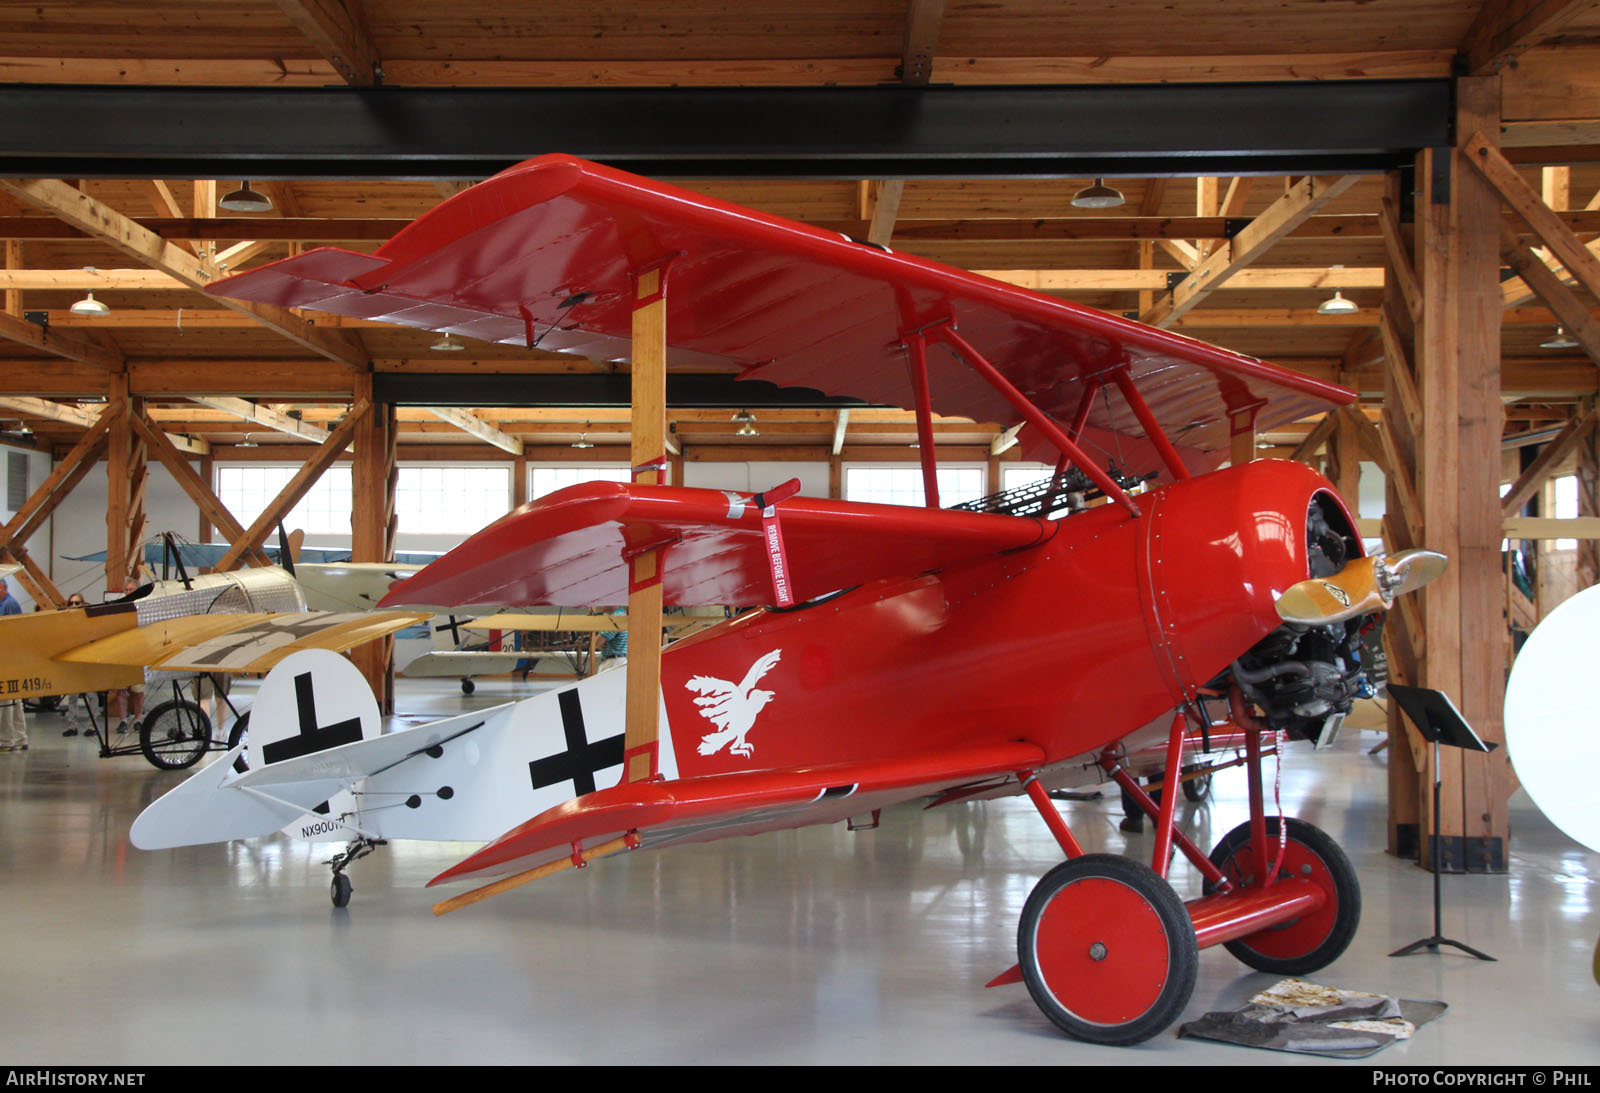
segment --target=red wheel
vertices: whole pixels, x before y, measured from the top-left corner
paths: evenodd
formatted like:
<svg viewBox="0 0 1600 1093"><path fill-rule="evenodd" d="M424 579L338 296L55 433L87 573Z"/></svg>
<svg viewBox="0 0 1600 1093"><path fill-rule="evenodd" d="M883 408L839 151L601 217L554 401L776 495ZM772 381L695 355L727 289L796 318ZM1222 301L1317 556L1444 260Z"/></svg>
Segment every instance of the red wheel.
<svg viewBox="0 0 1600 1093"><path fill-rule="evenodd" d="M1309 823L1286 817L1284 857L1277 876L1310 879L1325 891L1327 898L1318 911L1225 944L1238 960L1258 970L1284 975L1301 975L1321 969L1338 958L1353 938L1360 920L1360 890L1355 871L1338 845L1328 835ZM1256 885L1248 822L1227 833L1209 857L1231 882L1247 887ZM1278 817L1266 818L1268 861L1278 857Z"/></svg>
<svg viewBox="0 0 1600 1093"><path fill-rule="evenodd" d="M1053 869L1036 886L1025 905L1019 928L1019 960L1028 989L1041 1010L1064 1031L1082 1040L1109 1045L1140 1042L1167 1028L1181 1013L1193 992L1199 956L1192 924L1183 905L1169 885L1146 866L1114 855L1094 854L1077 857Z"/></svg>

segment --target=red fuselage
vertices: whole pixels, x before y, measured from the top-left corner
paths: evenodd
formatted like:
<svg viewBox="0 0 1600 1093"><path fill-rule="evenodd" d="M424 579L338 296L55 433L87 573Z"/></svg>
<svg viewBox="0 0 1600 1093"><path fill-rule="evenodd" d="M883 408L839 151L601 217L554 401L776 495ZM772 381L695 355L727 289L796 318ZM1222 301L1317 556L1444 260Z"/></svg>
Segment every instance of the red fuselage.
<svg viewBox="0 0 1600 1093"><path fill-rule="evenodd" d="M911 578L879 581L796 611L758 611L670 647L662 661L662 691L682 777L742 770L889 758L999 739L1024 739L1043 747L1051 763L1097 751L1168 711L1279 625L1274 600L1287 587L1309 576L1305 516L1315 494L1336 498L1327 480L1299 463L1262 461L1181 481L1139 496L1140 516L1108 504L1064 518L1043 544ZM782 658L754 685L770 693L747 735L753 755L699 754L689 743L710 729L688 683L697 676L739 682L755 662L777 649Z"/></svg>

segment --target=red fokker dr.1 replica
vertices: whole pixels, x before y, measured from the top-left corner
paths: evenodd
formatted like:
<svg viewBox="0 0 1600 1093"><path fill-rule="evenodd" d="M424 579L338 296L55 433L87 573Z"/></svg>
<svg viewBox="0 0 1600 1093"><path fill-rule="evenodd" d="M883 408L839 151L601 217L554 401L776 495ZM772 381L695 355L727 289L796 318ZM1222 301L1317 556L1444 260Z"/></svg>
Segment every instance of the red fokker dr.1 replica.
<svg viewBox="0 0 1600 1093"><path fill-rule="evenodd" d="M1444 559L1425 552L1366 558L1351 514L1324 478L1295 462L1257 461L1218 470L1237 428L1278 424L1354 399L1352 392L1134 322L569 157L542 156L450 198L371 255L325 248L233 277L216 293L633 364L635 481L574 486L522 506L392 590L383 604L628 605L632 646L619 725L586 729L589 739L617 734L569 798L536 812L436 879L500 878L440 909L610 854L868 816L900 801L1028 794L1066 855L1028 897L1019 928L1018 965L996 982L1022 980L1049 1018L1074 1036L1103 1043L1137 1042L1169 1026L1189 1002L1200 949L1222 943L1253 968L1299 974L1327 965L1349 944L1360 913L1356 877L1336 843L1306 822L1265 815L1260 765L1264 734L1316 738L1342 719L1363 680L1359 636L1395 598L1437 574ZM669 367L725 371L916 410L927 508L796 497L796 482L753 495L664 485L664 376ZM1056 465L1044 482L950 510L938 508L932 414L1019 426L1026 454ZM1173 825L1185 735L1210 725L1245 737L1251 817L1207 854ZM1047 794L1058 785L1113 778L1156 820L1152 865L1083 851ZM665 649L659 645L662 605L765 605ZM1131 752L1165 745L1165 792L1157 806L1126 768ZM1184 905L1164 878L1174 846L1205 876L1205 895ZM462 786L433 808L465 807ZM567 690L609 686L607 673Z"/></svg>

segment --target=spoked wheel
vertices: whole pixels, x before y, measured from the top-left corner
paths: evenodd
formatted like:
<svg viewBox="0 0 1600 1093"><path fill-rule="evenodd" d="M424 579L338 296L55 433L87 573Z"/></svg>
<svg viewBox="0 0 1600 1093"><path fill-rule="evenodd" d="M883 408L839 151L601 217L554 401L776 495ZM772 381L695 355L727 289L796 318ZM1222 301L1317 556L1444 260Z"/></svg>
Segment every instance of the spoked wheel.
<svg viewBox="0 0 1600 1093"><path fill-rule="evenodd" d="M247 739L250 716L248 709L236 719L230 730L228 740L228 747L230 751ZM234 770L239 773L244 773L249 769L246 754L241 752L235 761Z"/></svg>
<svg viewBox="0 0 1600 1093"><path fill-rule="evenodd" d="M1316 827L1296 818L1286 818L1286 842L1279 878L1307 878L1323 889L1328 899L1316 912L1226 943L1226 948L1240 961L1257 970L1284 975L1299 975L1316 971L1333 962L1352 941L1360 920L1360 888L1354 869L1333 839ZM1248 822L1232 830L1218 843L1209 858L1231 882L1248 887L1256 885ZM1266 817L1267 850L1269 862L1278 857L1278 817ZM1214 889L1209 882L1205 886L1208 894Z"/></svg>
<svg viewBox="0 0 1600 1093"><path fill-rule="evenodd" d="M158 768L172 770L188 768L198 762L210 746L211 722L199 705L179 699L160 704L147 714L140 725L139 736L141 750L150 763Z"/></svg>
<svg viewBox="0 0 1600 1093"><path fill-rule="evenodd" d="M1170 886L1146 865L1113 855L1089 854L1068 861L1047 873L1027 899L1019 927L1019 959L1025 982L1036 1003L1055 1024L1077 1039L1104 1044L1130 1044L1145 1040L1168 1027L1182 1013L1194 989L1199 958L1195 933L1186 909Z"/></svg>

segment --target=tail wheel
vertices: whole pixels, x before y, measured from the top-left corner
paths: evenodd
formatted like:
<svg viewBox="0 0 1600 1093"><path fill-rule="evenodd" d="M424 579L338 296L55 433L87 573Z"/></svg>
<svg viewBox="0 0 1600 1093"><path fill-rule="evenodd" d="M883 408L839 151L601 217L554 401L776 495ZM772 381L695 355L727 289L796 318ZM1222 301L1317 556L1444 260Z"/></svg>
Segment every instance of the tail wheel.
<svg viewBox="0 0 1600 1093"><path fill-rule="evenodd" d="M1278 877L1308 879L1323 889L1327 897L1320 910L1225 944L1227 949L1244 964L1257 970L1284 975L1301 975L1321 969L1341 955L1355 935L1360 920L1360 889L1354 868L1334 840L1315 826L1295 818L1285 818L1286 840ZM1215 848L1209 858L1232 883L1248 887L1257 885L1248 822L1229 832ZM1270 861L1278 856L1279 816L1266 818L1267 853ZM1214 888L1208 881L1206 889L1208 895Z"/></svg>
<svg viewBox="0 0 1600 1093"><path fill-rule="evenodd" d="M1212 775L1208 773L1201 775L1188 777L1182 783L1182 787L1185 798L1191 802L1196 803L1202 802L1210 795ZM1198 766L1184 767L1183 772L1186 776L1197 770Z"/></svg>
<svg viewBox="0 0 1600 1093"><path fill-rule="evenodd" d="M183 769L196 764L209 748L211 729L210 720L199 705L180 699L159 704L144 717L139 730L140 749L150 763L160 769Z"/></svg>
<svg viewBox="0 0 1600 1093"><path fill-rule="evenodd" d="M1071 859L1047 873L1026 901L1019 928L1019 959L1025 982L1037 1005L1060 1028L1078 1039L1101 1044L1130 1044L1145 1040L1168 1027L1181 1015L1194 989L1199 955L1193 926L1184 906L1170 886L1147 866L1115 855L1093 854Z"/></svg>

